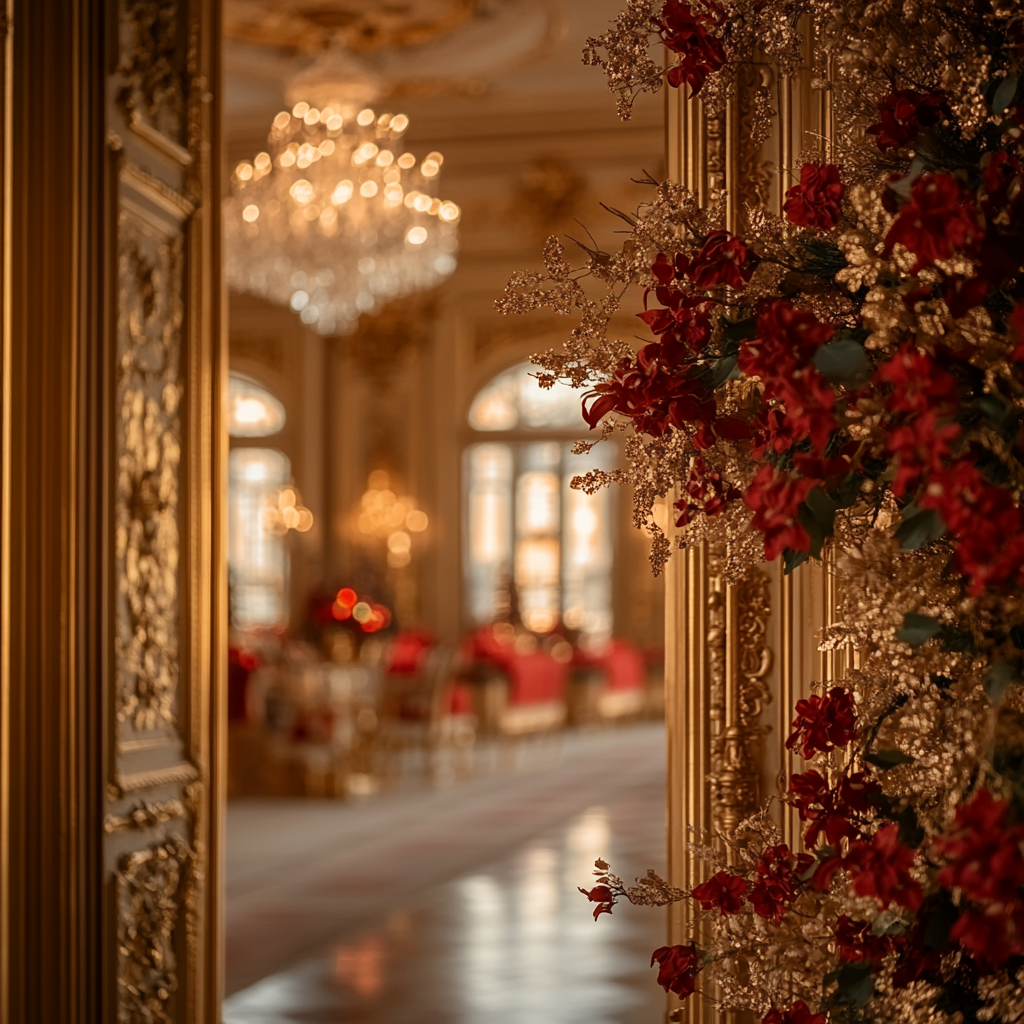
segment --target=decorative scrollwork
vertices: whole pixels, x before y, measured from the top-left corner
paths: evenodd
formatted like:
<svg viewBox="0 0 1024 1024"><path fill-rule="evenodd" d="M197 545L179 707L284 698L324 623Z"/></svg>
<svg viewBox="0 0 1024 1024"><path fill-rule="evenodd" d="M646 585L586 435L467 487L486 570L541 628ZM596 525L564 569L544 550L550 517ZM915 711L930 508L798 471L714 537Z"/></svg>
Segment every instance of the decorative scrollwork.
<svg viewBox="0 0 1024 1024"><path fill-rule="evenodd" d="M189 890L193 884L191 866L193 853L181 836L173 836L164 842L122 857L116 878L118 934L117 942L118 956L117 982L118 1000L118 1024L171 1024L175 1020L174 997L178 987L177 954L179 909L190 904Z"/></svg>
<svg viewBox="0 0 1024 1024"><path fill-rule="evenodd" d="M124 0L121 24L121 58L117 69L123 82L119 95L120 103L130 121L141 121L175 142L181 139L185 108L184 90L178 55L178 28L181 18L176 0Z"/></svg>
<svg viewBox="0 0 1024 1024"><path fill-rule="evenodd" d="M185 817L185 805L179 798L151 803L144 801L124 815L108 814L104 820L104 831L109 834L126 831L150 829L174 819Z"/></svg>
<svg viewBox="0 0 1024 1024"><path fill-rule="evenodd" d="M769 581L763 570L755 569L740 583L727 587L719 576L712 576L709 594L709 632L707 645L710 673L710 710L713 732L710 780L713 828L726 835L732 834L740 822L759 808L758 746L769 727L760 723L762 708L772 699L767 677L772 665L771 650L765 645L770 608ZM721 556L711 558L709 571L714 574L723 561ZM731 660L727 655L730 649L735 653Z"/></svg>
<svg viewBox="0 0 1024 1024"><path fill-rule="evenodd" d="M178 671L178 602L180 422L178 413L181 310L181 241L160 236L127 213L122 215L119 261L118 392L121 419L118 432L118 476L115 543L119 584L116 644L119 694L118 718L131 722L137 730L149 731L174 722Z"/></svg>

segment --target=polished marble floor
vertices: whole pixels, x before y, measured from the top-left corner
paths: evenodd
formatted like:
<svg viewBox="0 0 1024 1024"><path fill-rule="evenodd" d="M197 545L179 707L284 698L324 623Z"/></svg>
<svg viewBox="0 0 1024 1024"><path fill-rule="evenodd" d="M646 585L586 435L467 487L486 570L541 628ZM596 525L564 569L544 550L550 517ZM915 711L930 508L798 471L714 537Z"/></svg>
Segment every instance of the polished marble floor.
<svg viewBox="0 0 1024 1024"><path fill-rule="evenodd" d="M594 859L602 855L626 878L664 867L664 741L659 726L646 725L522 745L511 768L439 791L410 790L355 804L256 801L232 804L228 820L228 990L223 1024L646 1024L663 1020L663 996L649 967L651 950L664 942L664 912L625 906L596 923L576 886L588 884Z"/></svg>

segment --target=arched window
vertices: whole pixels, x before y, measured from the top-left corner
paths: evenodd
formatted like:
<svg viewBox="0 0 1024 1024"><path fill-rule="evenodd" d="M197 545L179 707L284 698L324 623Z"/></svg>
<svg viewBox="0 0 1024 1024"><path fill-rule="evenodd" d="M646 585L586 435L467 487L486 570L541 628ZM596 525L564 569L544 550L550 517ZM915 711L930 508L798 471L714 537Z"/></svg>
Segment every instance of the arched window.
<svg viewBox="0 0 1024 1024"><path fill-rule="evenodd" d="M607 489L590 496L570 487L571 478L593 468L610 469L617 450L609 443L600 445L585 457L571 454L572 441L589 433L581 412L581 393L560 384L549 390L539 389L531 364L523 363L501 373L478 392L469 410L469 427L475 436L464 455L465 504L464 575L468 619L475 624L487 623L508 614L513 599L525 626L542 633L559 623L596 637L611 634L613 545L612 496Z"/></svg>

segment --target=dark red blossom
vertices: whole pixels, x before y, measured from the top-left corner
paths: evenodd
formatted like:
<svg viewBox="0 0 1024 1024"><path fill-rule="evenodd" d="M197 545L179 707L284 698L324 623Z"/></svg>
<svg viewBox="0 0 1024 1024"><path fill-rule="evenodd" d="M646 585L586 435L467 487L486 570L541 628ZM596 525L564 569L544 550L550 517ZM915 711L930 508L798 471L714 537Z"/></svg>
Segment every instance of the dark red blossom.
<svg viewBox="0 0 1024 1024"><path fill-rule="evenodd" d="M682 1000L694 992L696 976L700 968L699 956L695 944L685 945L663 946L653 952L651 962L652 967L656 961L659 965L658 982L666 992L672 992Z"/></svg>
<svg viewBox="0 0 1024 1024"><path fill-rule="evenodd" d="M729 503L740 497L741 493L735 485L726 482L718 471L709 471L702 456L697 456L694 460L689 474L683 486L684 496L674 503L674 508L680 513L676 523L677 528L686 526L694 513L701 512L711 516L717 515L724 511Z"/></svg>
<svg viewBox="0 0 1024 1024"><path fill-rule="evenodd" d="M980 788L956 810L954 830L948 835L935 839L934 853L946 862L935 879L940 885L959 888L972 900L1008 903L1020 898L1020 890L1024 883L1024 825L1007 823L1006 818L1010 804L1004 800L996 800L988 789Z"/></svg>
<svg viewBox="0 0 1024 1024"><path fill-rule="evenodd" d="M891 951L892 943L886 937L873 935L871 923L854 919L842 914L837 920L835 930L836 946L840 959L846 962L878 962Z"/></svg>
<svg viewBox="0 0 1024 1024"><path fill-rule="evenodd" d="M578 886L579 891L592 902L598 904L593 911L595 922L603 913L612 914L612 908L617 902L616 894L608 885L598 885L588 891Z"/></svg>
<svg viewBox="0 0 1024 1024"><path fill-rule="evenodd" d="M692 895L701 905L704 911L716 909L724 916L736 914L742 910L744 898L750 888L750 884L746 879L726 871L719 871L709 879L692 889Z"/></svg>
<svg viewBox="0 0 1024 1024"><path fill-rule="evenodd" d="M741 290L750 279L754 268L752 254L744 241L722 228L711 232L690 263L688 272L695 285L702 289L709 289L722 284L736 290Z"/></svg>
<svg viewBox="0 0 1024 1024"><path fill-rule="evenodd" d="M907 491L917 487L922 477L940 470L951 453L953 442L961 435L961 429L957 423L951 421L941 422L938 413L929 411L900 426L893 427L887 441L887 449L896 459L897 471L892 483L893 492L896 497L902 497Z"/></svg>
<svg viewBox="0 0 1024 1024"><path fill-rule="evenodd" d="M742 498L754 512L752 523L755 529L764 534L764 558L770 561L786 550L805 551L810 550L810 536L799 520L799 507L816 482L777 472L772 465L762 465Z"/></svg>
<svg viewBox="0 0 1024 1024"><path fill-rule="evenodd" d="M692 88L691 97L699 93L709 74L721 69L726 61L722 40L709 31L719 20L713 8L707 3L700 4L696 9L684 0L666 0L658 24L659 31L666 48L680 56L679 61L670 68L666 79L672 87L679 87L684 81Z"/></svg>
<svg viewBox="0 0 1024 1024"><path fill-rule="evenodd" d="M985 964L997 967L1002 966L1007 960L1024 952L1024 903L1018 900L1011 903L994 903L981 906L969 906L964 909L950 931L950 938Z"/></svg>
<svg viewBox="0 0 1024 1024"><path fill-rule="evenodd" d="M841 215L841 200L846 188L840 180L838 167L831 164L817 164L807 163L801 167L800 183L787 190L783 211L789 221L799 226L829 230L837 224Z"/></svg>
<svg viewBox="0 0 1024 1024"><path fill-rule="evenodd" d="M947 260L957 251L970 251L981 236L977 210L969 200L960 181L950 173L922 174L913 184L910 199L902 208L889 230L885 240L885 253L889 254L897 243L917 256L916 271L941 260Z"/></svg>
<svg viewBox="0 0 1024 1024"><path fill-rule="evenodd" d="M888 409L894 412L919 414L931 411L942 414L951 415L959 409L958 382L954 377L943 369L933 357L918 350L913 341L907 341L890 359L880 365L876 371L874 381L876 385L888 385L892 388L885 401Z"/></svg>
<svg viewBox="0 0 1024 1024"><path fill-rule="evenodd" d="M827 1019L824 1014L813 1014L803 1000L796 1000L787 1010L781 1011L774 1009L770 1010L763 1018L761 1024L826 1024Z"/></svg>
<svg viewBox="0 0 1024 1024"><path fill-rule="evenodd" d="M1000 148L983 159L981 206L990 222L1001 227L1008 227L1019 223L1024 211L1024 165L1017 156Z"/></svg>
<svg viewBox="0 0 1024 1024"><path fill-rule="evenodd" d="M867 134L874 135L879 148L885 152L908 145L914 141L922 128L932 126L949 115L948 104L944 92L923 93L910 89L891 92L877 104L880 120L867 128Z"/></svg>
<svg viewBox="0 0 1024 1024"><path fill-rule="evenodd" d="M685 423L711 424L718 415L714 399L697 379L673 372L659 359L660 347L656 342L644 347L634 359L622 359L612 380L598 385L584 396L583 417L592 430L607 413L615 412L630 418L638 432L657 437Z"/></svg>
<svg viewBox="0 0 1024 1024"><path fill-rule="evenodd" d="M791 903L796 899L802 885L799 876L811 866L815 858L807 854L794 854L785 843L765 848L755 868L756 880L749 894L749 900L758 915L774 924L780 923Z"/></svg>
<svg viewBox="0 0 1024 1024"><path fill-rule="evenodd" d="M1008 317L1008 324L1013 333L1016 344L1010 357L1012 361L1017 362L1024 361L1024 301L1019 301Z"/></svg>
<svg viewBox="0 0 1024 1024"><path fill-rule="evenodd" d="M807 847L813 849L823 834L830 845L836 845L843 839L853 839L861 836L864 817L872 808L871 799L881 791L878 785L866 772L855 772L842 776L835 787L830 787L826 779L815 769L807 772L793 775L789 783L789 800L797 809L801 820L809 822L804 838Z"/></svg>
<svg viewBox="0 0 1024 1024"><path fill-rule="evenodd" d="M784 402L786 413L785 425L788 438L795 442L809 439L817 452L823 451L836 426L834 414L835 395L812 364L814 353L833 337L834 328L820 322L813 314L796 308L788 300L779 299L770 303L758 318L755 337L741 345L738 355L738 366L745 375L758 377L762 382L766 399Z"/></svg>
<svg viewBox="0 0 1024 1024"><path fill-rule="evenodd" d="M854 891L859 895L875 897L883 908L895 903L915 911L920 909L923 898L922 886L910 873L917 857L915 849L900 843L898 824L888 824L879 829L869 840L853 840L845 856L838 854L827 858L820 864L813 877L813 885L820 890L826 889L837 871L843 869L850 875Z"/></svg>
<svg viewBox="0 0 1024 1024"><path fill-rule="evenodd" d="M659 359L672 365L680 364L703 349L711 335L711 304L701 295L688 294L668 285L662 285L655 289L656 296L663 308L647 309L636 315L645 322L654 334L658 335L661 343ZM645 293L645 307L649 293Z"/></svg>
<svg viewBox="0 0 1024 1024"><path fill-rule="evenodd" d="M1003 488L987 483L969 457L963 457L952 464L932 474L918 500L920 507L935 509L946 526L956 536L957 544L952 565L968 578L968 593L977 595L987 588L1024 583L1024 519L1010 492Z"/></svg>
<svg viewBox="0 0 1024 1024"><path fill-rule="evenodd" d="M796 705L797 716L792 723L793 730L785 745L791 750L800 749L803 758L809 758L818 753L827 753L852 741L856 733L856 717L852 692L841 687L833 687L826 696L813 695L806 699L799 700Z"/></svg>
<svg viewBox="0 0 1024 1024"><path fill-rule="evenodd" d="M833 338L834 328L817 320L813 314L797 308L786 299L776 299L763 309L757 321L754 338L743 342L738 353L738 366L745 375L758 377L769 386L787 382L798 371L808 366L819 348Z"/></svg>

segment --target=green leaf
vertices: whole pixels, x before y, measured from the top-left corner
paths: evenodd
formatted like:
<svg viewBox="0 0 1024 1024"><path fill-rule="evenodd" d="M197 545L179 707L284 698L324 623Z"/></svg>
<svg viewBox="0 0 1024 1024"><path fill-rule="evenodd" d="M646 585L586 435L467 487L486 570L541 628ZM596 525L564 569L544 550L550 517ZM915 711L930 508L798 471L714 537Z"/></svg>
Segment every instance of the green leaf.
<svg viewBox="0 0 1024 1024"><path fill-rule="evenodd" d="M909 613L905 616L902 628L895 633L897 639L908 644L912 647L918 647L922 645L928 640L938 635L942 628L942 624L934 618L916 613Z"/></svg>
<svg viewBox="0 0 1024 1024"><path fill-rule="evenodd" d="M1013 100L1017 90L1018 84L1018 78L1014 75L1008 75L1001 81L994 94L992 100L992 109L995 114L1003 114Z"/></svg>
<svg viewBox="0 0 1024 1024"><path fill-rule="evenodd" d="M872 974L872 964L850 963L841 966L835 979L838 987L837 996L840 1001L852 1005L858 1009L863 1008L871 997L874 991L874 984Z"/></svg>
<svg viewBox="0 0 1024 1024"><path fill-rule="evenodd" d="M923 941L924 948L928 950L945 950L951 945L950 938L950 931L960 915L959 908L954 905L948 893L941 890L934 900L929 900L927 906L927 923L924 930Z"/></svg>
<svg viewBox="0 0 1024 1024"><path fill-rule="evenodd" d="M850 338L841 338L819 348L814 355L813 363L822 375L830 382L848 387L859 387L869 380L873 368L862 345Z"/></svg>
<svg viewBox="0 0 1024 1024"><path fill-rule="evenodd" d="M728 325L725 330L724 336L727 341L737 343L744 340L752 340L756 335L756 330L757 318L752 316L739 321L731 322L727 321Z"/></svg>
<svg viewBox="0 0 1024 1024"><path fill-rule="evenodd" d="M835 501L825 493L820 486L816 486L808 494L799 508L799 517L811 540L810 556L816 558L820 557L824 540L834 532L835 515L839 507Z"/></svg>
<svg viewBox="0 0 1024 1024"><path fill-rule="evenodd" d="M737 364L737 358L734 354L730 356L725 356L715 361L711 366L711 374L709 384L709 390L716 390L728 379L732 376Z"/></svg>
<svg viewBox="0 0 1024 1024"><path fill-rule="evenodd" d="M788 549L783 552L784 575L788 575L795 569L809 560L810 556L808 552L804 551L796 551Z"/></svg>
<svg viewBox="0 0 1024 1024"><path fill-rule="evenodd" d="M884 771L897 766L914 762L916 759L896 749L884 749L864 754L864 760Z"/></svg>
<svg viewBox="0 0 1024 1024"><path fill-rule="evenodd" d="M873 922L871 930L873 935L880 936L898 935L907 930L907 924L897 913L887 910L880 912Z"/></svg>
<svg viewBox="0 0 1024 1024"><path fill-rule="evenodd" d="M983 680L983 686L992 704L997 705L1003 700L1007 691L1011 685L1022 682L1021 677L1020 665L1014 661L1003 661L992 665L985 673Z"/></svg>
<svg viewBox="0 0 1024 1024"><path fill-rule="evenodd" d="M907 846L914 848L918 848L925 838L925 831L920 825L917 815L913 807L909 805L900 813L897 819L899 827L898 837L900 842Z"/></svg>
<svg viewBox="0 0 1024 1024"><path fill-rule="evenodd" d="M908 505L903 512L903 520L893 536L899 541L901 550L916 550L942 536L945 531L945 527L937 511L933 509L917 510L916 506ZM907 514L913 509L912 515Z"/></svg>

